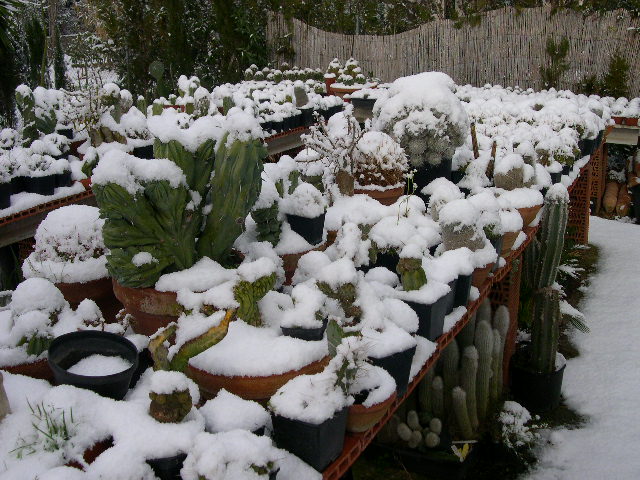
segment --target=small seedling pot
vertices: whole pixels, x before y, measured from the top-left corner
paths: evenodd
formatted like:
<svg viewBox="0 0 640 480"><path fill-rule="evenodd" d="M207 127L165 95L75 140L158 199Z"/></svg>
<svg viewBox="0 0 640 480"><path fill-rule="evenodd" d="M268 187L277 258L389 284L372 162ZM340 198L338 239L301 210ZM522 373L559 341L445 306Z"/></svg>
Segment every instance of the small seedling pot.
<svg viewBox="0 0 640 480"><path fill-rule="evenodd" d="M48 351L48 363L54 375L56 384L67 384L91 390L103 396L120 400L126 395L133 375L138 366L138 352L133 343L121 336L107 332L97 331L79 331L62 335L56 338L51 344ZM95 354L110 356L119 356L132 363L129 368L116 374L101 376L89 376L73 374L67 370L84 358Z"/></svg>
<svg viewBox="0 0 640 480"><path fill-rule="evenodd" d="M454 308L467 305L471 287L472 283L472 274L467 275L459 275L458 277L454 294L453 307Z"/></svg>
<svg viewBox="0 0 640 480"><path fill-rule="evenodd" d="M73 182L72 179L72 175L70 170L66 170L61 173L55 175L56 185L56 187L66 187L70 186Z"/></svg>
<svg viewBox="0 0 640 480"><path fill-rule="evenodd" d="M378 358L370 357L372 364L383 368L393 377L396 382L396 390L400 398L407 390L411 367L412 361L416 350L415 346L403 351L394 353L385 357Z"/></svg>
<svg viewBox="0 0 640 480"><path fill-rule="evenodd" d="M318 341L323 339L324 334L328 321L326 317L322 323L320 327L313 328L295 327L280 327L283 335L303 340L310 341Z"/></svg>
<svg viewBox="0 0 640 480"><path fill-rule="evenodd" d="M286 450L295 455L318 471L322 471L341 454L343 446L348 413L349 409L345 408L337 412L330 418L319 424L314 424L294 419L287 418L276 414L272 414L273 429L274 433L273 437L277 446Z"/></svg>
<svg viewBox="0 0 640 480"><path fill-rule="evenodd" d="M56 133L65 137L70 140L74 139L73 138L73 129L71 128L61 128L63 129L58 129L57 128Z"/></svg>
<svg viewBox="0 0 640 480"><path fill-rule="evenodd" d="M325 212L319 216L312 218L303 217L295 215L287 214L287 220L292 230L304 238L309 244L314 245L321 243L323 235L325 216Z"/></svg>
<svg viewBox="0 0 640 480"><path fill-rule="evenodd" d="M180 471L187 456L184 452L176 455L168 457L150 459L145 462L152 468L157 478L161 480L180 480L181 478Z"/></svg>
<svg viewBox="0 0 640 480"><path fill-rule="evenodd" d="M443 333L444 319L447 313L447 309L450 303L449 294L446 294L431 304L427 304L410 301L405 301L414 311L417 315L419 320L419 325L417 334L434 342Z"/></svg>
<svg viewBox="0 0 640 480"><path fill-rule="evenodd" d="M56 175L52 174L38 177L30 177L26 179L25 186L25 191L29 193L35 193L43 195L53 195L54 191L56 187Z"/></svg>
<svg viewBox="0 0 640 480"><path fill-rule="evenodd" d="M562 172L553 172L555 173L550 173L552 185L560 182L561 180Z"/></svg>

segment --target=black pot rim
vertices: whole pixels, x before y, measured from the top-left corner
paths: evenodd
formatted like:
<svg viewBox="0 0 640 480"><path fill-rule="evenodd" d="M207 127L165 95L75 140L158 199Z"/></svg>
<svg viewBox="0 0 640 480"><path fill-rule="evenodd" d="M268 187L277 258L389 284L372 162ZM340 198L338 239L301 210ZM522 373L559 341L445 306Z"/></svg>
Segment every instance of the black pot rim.
<svg viewBox="0 0 640 480"><path fill-rule="evenodd" d="M55 371L68 375L70 379L80 381L84 379L90 379L95 382L100 379L104 379L105 383L129 372L134 373L138 366L138 350L132 342L122 336L108 332L88 330L71 332L55 338L49 347L47 357L50 368ZM59 345L64 343L70 339L72 340L78 337L86 337L88 333L90 337L101 337L112 340L116 343L119 343L134 352L131 357L135 359L131 361L132 365L128 368L114 374L97 376L81 375L72 373L58 365L52 358L52 354Z"/></svg>

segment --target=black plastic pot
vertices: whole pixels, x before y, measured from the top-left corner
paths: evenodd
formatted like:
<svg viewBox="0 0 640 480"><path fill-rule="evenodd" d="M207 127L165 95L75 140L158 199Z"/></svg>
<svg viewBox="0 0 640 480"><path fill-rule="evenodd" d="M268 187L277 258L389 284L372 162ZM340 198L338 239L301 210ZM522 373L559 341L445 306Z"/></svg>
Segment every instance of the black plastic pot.
<svg viewBox="0 0 640 480"><path fill-rule="evenodd" d="M450 290L445 297L445 316L451 313L454 307L455 292L457 283L457 277L448 283Z"/></svg>
<svg viewBox="0 0 640 480"><path fill-rule="evenodd" d="M372 116L373 107L377 99L369 98L351 98L351 103L354 107L354 114L359 118L371 118Z"/></svg>
<svg viewBox="0 0 640 480"><path fill-rule="evenodd" d="M0 183L0 209L4 209L10 207L11 204L10 199L12 192L12 186L10 181L8 182Z"/></svg>
<svg viewBox="0 0 640 480"><path fill-rule="evenodd" d="M154 159L153 145L147 145L145 146L134 147L132 153L135 157L143 159Z"/></svg>
<svg viewBox="0 0 640 480"><path fill-rule="evenodd" d="M28 177L21 176L17 176L12 178L11 179L11 186L12 194L16 194L25 191L26 187L26 182L28 178Z"/></svg>
<svg viewBox="0 0 640 480"><path fill-rule="evenodd" d="M495 249L498 256L498 258L494 264L494 266L492 270L493 271L497 270L502 249L503 241L503 236L499 236L501 237L490 239L490 242Z"/></svg>
<svg viewBox="0 0 640 480"><path fill-rule="evenodd" d="M71 140L73 139L73 129L71 128L61 128L63 129L58 129L57 128L56 133L62 135L68 139Z"/></svg>
<svg viewBox="0 0 640 480"><path fill-rule="evenodd" d="M552 185L560 182L561 180L562 172L553 172L555 173L550 173Z"/></svg>
<svg viewBox="0 0 640 480"><path fill-rule="evenodd" d="M321 326L316 328L292 327L280 327L283 335L303 340L310 341L318 341L323 339L324 333L327 326L328 320L326 317L323 321Z"/></svg>
<svg viewBox="0 0 640 480"><path fill-rule="evenodd" d="M377 258L375 263L375 267L384 267L395 273L397 265L399 261L399 254L395 252L392 251L388 252L380 252L377 254Z"/></svg>
<svg viewBox="0 0 640 480"><path fill-rule="evenodd" d="M543 374L531 371L527 368L528 348L519 349L512 358L511 367L511 392L516 400L530 411L536 413L546 412L554 409L558 407L560 403L563 374L566 367L566 363L558 370L549 374Z"/></svg>
<svg viewBox="0 0 640 480"><path fill-rule="evenodd" d="M138 365L132 376L130 383L130 388L134 388L137 383L142 375L146 370L154 365L153 359L149 350L146 348L138 353Z"/></svg>
<svg viewBox="0 0 640 480"><path fill-rule="evenodd" d="M580 149L580 153L581 157L588 156L586 155L591 155L594 149L595 140L583 139L578 141L578 148Z"/></svg>
<svg viewBox="0 0 640 480"><path fill-rule="evenodd" d="M62 335L56 338L51 344L48 351L48 362L57 384L67 384L91 390L103 396L119 400L125 396L129 387L132 377L138 366L138 352L133 343L121 336L107 332L97 331L79 331ZM74 374L66 370L84 358L94 354L123 357L132 364L127 370L111 375L101 376L86 376Z"/></svg>
<svg viewBox="0 0 640 480"><path fill-rule="evenodd" d="M467 275L459 275L457 281L454 295L453 308L456 308L462 306L467 306L470 290L472 283L472 274Z"/></svg>
<svg viewBox="0 0 640 480"><path fill-rule="evenodd" d="M299 111L300 109L302 113L302 126L306 127L310 126L314 123L314 119L313 112L314 112L313 107L299 107Z"/></svg>
<svg viewBox="0 0 640 480"><path fill-rule="evenodd" d="M633 207L636 220L636 224L640 224L640 184L630 188L633 201Z"/></svg>
<svg viewBox="0 0 640 480"><path fill-rule="evenodd" d="M273 432L273 438L277 446L286 450L298 457L315 469L321 472L334 460L339 456L342 450L346 428L348 409L344 408L340 411L336 412L333 417L317 425L272 414Z"/></svg>
<svg viewBox="0 0 640 480"><path fill-rule="evenodd" d="M187 456L184 452L173 456L146 460L146 462L152 469L157 477L161 480L180 480L181 478L180 471Z"/></svg>
<svg viewBox="0 0 640 480"><path fill-rule="evenodd" d="M321 215L313 218L302 217L296 215L286 214L287 220L292 230L304 238L310 245L317 245L322 241L323 235L325 216L325 212Z"/></svg>
<svg viewBox="0 0 640 480"><path fill-rule="evenodd" d="M456 170L451 172L451 181L456 184L460 182L464 177L465 176L465 172L460 170Z"/></svg>
<svg viewBox="0 0 640 480"><path fill-rule="evenodd" d="M447 309L449 305L449 296L448 294L441 297L435 302L431 304L426 304L409 301L405 301L414 311L417 315L419 320L419 326L417 334L434 342L443 332L444 318L447 313ZM451 299L451 307L453 304L453 299Z"/></svg>
<svg viewBox="0 0 640 480"><path fill-rule="evenodd" d="M565 175L569 175L572 170L572 166L570 165L562 165L562 174Z"/></svg>
<svg viewBox="0 0 640 480"><path fill-rule="evenodd" d="M416 347L415 347L380 358L370 357L371 363L376 366L382 367L393 377L396 382L396 390L400 398L407 390L412 361L415 353Z"/></svg>
<svg viewBox="0 0 640 480"><path fill-rule="evenodd" d="M38 177L27 177L25 183L25 191L31 193L35 193L43 195L53 195L54 191L56 187L56 174L47 175Z"/></svg>
<svg viewBox="0 0 640 480"><path fill-rule="evenodd" d="M67 170L55 175L55 179L56 181L55 183L56 187L66 187L70 186L73 182L72 179L72 175L70 170Z"/></svg>
<svg viewBox="0 0 640 480"><path fill-rule="evenodd" d="M451 180L452 168L452 158L444 159L439 164L434 166L429 164L426 164L419 168L414 175L414 182L417 188L416 192L427 204L428 200L420 191L432 181L437 178L443 177L447 179Z"/></svg>

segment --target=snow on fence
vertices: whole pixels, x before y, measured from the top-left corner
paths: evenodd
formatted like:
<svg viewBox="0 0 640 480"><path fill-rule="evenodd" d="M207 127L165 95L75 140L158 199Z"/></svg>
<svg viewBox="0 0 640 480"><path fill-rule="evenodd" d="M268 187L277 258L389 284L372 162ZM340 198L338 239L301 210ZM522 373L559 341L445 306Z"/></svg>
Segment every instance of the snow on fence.
<svg viewBox="0 0 640 480"><path fill-rule="evenodd" d="M478 26L465 25L457 30L452 20L439 19L403 33L386 36L336 34L320 30L295 19L289 22L280 14L270 14L267 31L268 42L273 48L283 36L290 35L295 54L293 59L285 58L300 67L325 67L336 56L343 61L352 56L359 60L365 74L370 72L385 81L424 71L435 70L446 72L459 84L482 85L486 83L536 88L542 88L538 67L548 61L545 49L547 38L567 36L571 44L568 57L569 71L564 75L561 87L570 88L589 74L601 74L606 71L611 57L616 50L623 54L631 65L629 83L632 96L640 96L640 35L636 29L640 27L640 22L622 10L600 15L586 16L569 10L552 13L550 7L524 9L519 13L512 7L489 11ZM273 60L286 60L281 57Z"/></svg>

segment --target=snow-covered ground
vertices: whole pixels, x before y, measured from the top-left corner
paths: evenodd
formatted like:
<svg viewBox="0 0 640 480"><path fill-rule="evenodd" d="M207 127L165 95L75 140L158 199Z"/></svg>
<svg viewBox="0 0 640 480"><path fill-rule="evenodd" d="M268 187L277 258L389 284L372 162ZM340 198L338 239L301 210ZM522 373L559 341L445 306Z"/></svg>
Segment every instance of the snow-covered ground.
<svg viewBox="0 0 640 480"><path fill-rule="evenodd" d="M580 356L569 361L564 375L563 393L569 406L588 417L586 425L576 430L559 429L550 434L553 443L541 450L538 467L526 478L530 480L611 480L640 478L640 456L637 451L640 440L640 410L637 405L640 391L640 260L640 226L591 217L590 242L601 248L597 274L592 278L581 309L591 330L589 334L575 333L573 339L580 352Z"/></svg>

